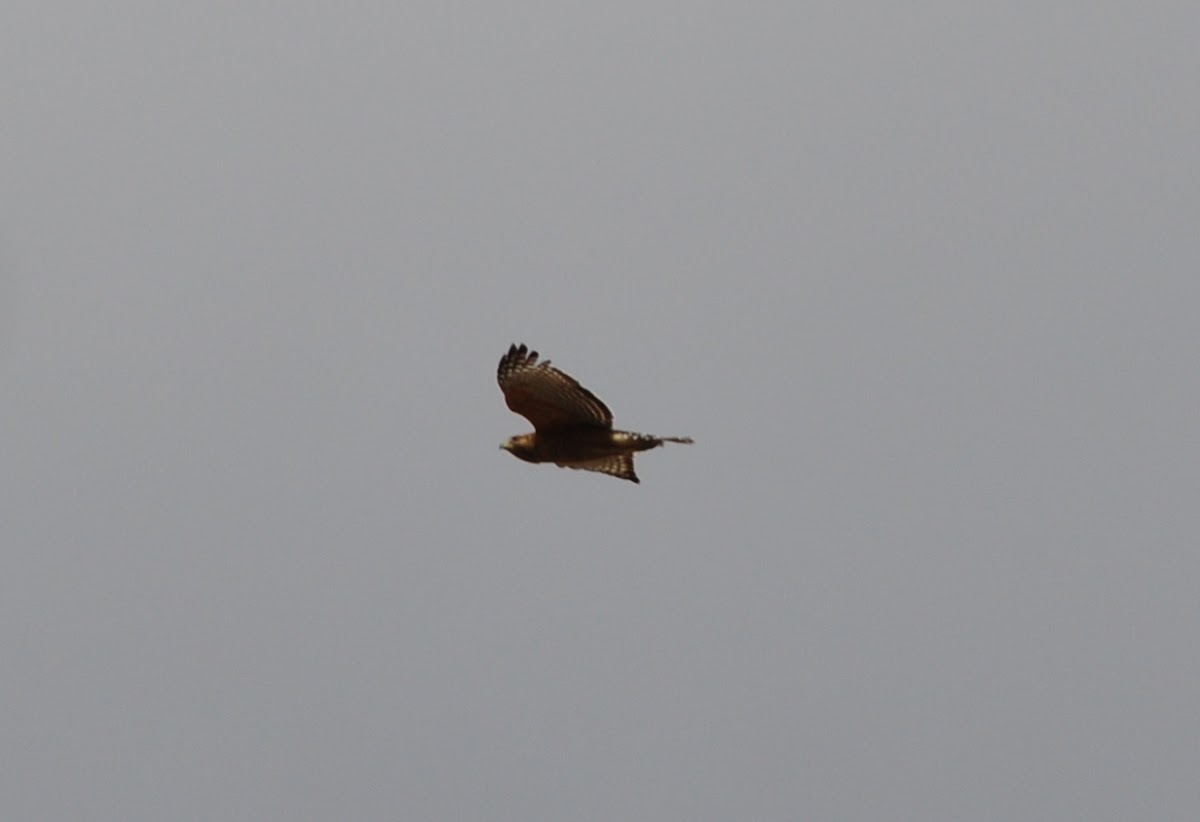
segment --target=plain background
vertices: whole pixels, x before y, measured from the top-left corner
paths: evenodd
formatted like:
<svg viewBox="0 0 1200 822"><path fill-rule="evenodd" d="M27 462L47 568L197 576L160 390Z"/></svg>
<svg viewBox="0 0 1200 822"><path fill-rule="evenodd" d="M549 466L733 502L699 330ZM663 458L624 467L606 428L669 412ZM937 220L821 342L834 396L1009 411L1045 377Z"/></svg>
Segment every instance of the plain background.
<svg viewBox="0 0 1200 822"><path fill-rule="evenodd" d="M7 820L1103 820L1200 818L1200 387L1200 109L1196 3L755 3L665 2L15 3L1 11L0 395L0 816ZM529 426L506 409L493 379L497 358L511 342L526 341L608 401L622 427L698 440L638 457L642 485L515 461L496 445Z"/></svg>

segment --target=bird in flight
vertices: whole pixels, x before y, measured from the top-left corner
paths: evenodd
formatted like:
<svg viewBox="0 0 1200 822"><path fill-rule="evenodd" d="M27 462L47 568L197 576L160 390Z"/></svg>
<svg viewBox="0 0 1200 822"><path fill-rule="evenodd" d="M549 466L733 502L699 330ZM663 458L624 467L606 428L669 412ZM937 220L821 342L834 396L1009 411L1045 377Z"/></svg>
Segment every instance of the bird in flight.
<svg viewBox="0 0 1200 822"><path fill-rule="evenodd" d="M534 463L551 462L559 466L600 472L637 483L641 482L634 471L633 453L661 446L665 442L691 444L691 437L660 437L612 429L612 412L605 404L573 378L551 365L549 360L539 361L537 352L515 343L498 363L497 379L509 409L529 419L535 428L534 432L512 437L500 446L520 459Z"/></svg>

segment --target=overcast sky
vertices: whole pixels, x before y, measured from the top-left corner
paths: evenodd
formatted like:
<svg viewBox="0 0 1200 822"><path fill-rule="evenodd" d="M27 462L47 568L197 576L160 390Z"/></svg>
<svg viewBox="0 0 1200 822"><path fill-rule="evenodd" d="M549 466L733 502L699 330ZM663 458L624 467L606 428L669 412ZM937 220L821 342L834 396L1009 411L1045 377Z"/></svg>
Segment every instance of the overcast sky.
<svg viewBox="0 0 1200 822"><path fill-rule="evenodd" d="M0 655L0 816L7 820L1180 820L1200 818L1200 54L1195 3L742 3L679 2L39 3L16 0L0 12ZM637 457L642 484L517 461L496 446L529 425L506 409L493 375L510 342L528 342L608 402L620 427L697 439Z"/></svg>

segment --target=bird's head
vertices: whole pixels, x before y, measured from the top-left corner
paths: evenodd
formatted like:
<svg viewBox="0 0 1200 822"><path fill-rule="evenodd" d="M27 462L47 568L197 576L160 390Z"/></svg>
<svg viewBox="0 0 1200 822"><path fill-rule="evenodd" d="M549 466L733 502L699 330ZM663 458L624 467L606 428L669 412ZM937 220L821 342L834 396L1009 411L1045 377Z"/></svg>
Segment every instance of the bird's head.
<svg viewBox="0 0 1200 822"><path fill-rule="evenodd" d="M524 434L511 437L500 445L500 448L509 452L520 459L530 460L535 449L534 434Z"/></svg>

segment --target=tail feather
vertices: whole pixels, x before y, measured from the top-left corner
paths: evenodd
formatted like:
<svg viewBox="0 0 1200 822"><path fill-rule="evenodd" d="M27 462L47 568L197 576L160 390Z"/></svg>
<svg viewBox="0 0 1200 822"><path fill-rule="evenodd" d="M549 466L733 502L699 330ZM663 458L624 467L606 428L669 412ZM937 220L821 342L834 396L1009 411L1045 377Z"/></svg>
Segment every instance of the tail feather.
<svg viewBox="0 0 1200 822"><path fill-rule="evenodd" d="M690 437L665 437L635 432L617 431L612 434L614 443L625 445L636 451L647 450L661 446L667 442L686 444L692 444L694 440Z"/></svg>

